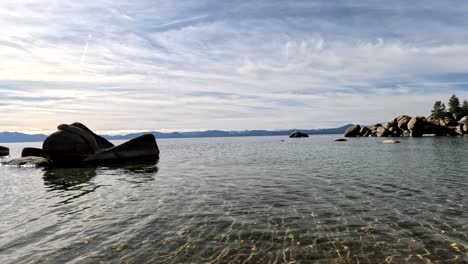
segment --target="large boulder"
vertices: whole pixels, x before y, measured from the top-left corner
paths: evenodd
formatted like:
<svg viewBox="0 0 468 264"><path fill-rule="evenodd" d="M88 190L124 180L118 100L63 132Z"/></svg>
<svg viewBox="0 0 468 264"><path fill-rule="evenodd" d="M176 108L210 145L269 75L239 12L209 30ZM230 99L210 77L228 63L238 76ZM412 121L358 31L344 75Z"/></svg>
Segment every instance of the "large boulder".
<svg viewBox="0 0 468 264"><path fill-rule="evenodd" d="M408 125L408 123L411 119L411 117L404 115L397 117L397 127L404 131L404 130L408 130L407 123Z"/></svg>
<svg viewBox="0 0 468 264"><path fill-rule="evenodd" d="M378 127L382 127L383 126L379 123L378 123L374 125L370 128L370 130L375 131Z"/></svg>
<svg viewBox="0 0 468 264"><path fill-rule="evenodd" d="M300 138L309 137L308 135L299 131L296 131L294 132L288 137L293 138Z"/></svg>
<svg viewBox="0 0 468 264"><path fill-rule="evenodd" d="M2 146L0 146L0 156L8 156L9 154L9 148Z"/></svg>
<svg viewBox="0 0 468 264"><path fill-rule="evenodd" d="M423 136L425 123L422 118L418 117L412 117L408 123L407 125L408 129L413 137L418 137Z"/></svg>
<svg viewBox="0 0 468 264"><path fill-rule="evenodd" d="M360 125L353 125L347 129L344 134L344 137L355 137L359 136L359 134L361 130L361 129Z"/></svg>
<svg viewBox="0 0 468 264"><path fill-rule="evenodd" d="M100 164L107 163L111 163L123 161L130 161L134 160L139 161L153 161L159 159L159 149L156 142L154 135L150 134L146 134L141 136L124 143L118 146L105 150L100 151L84 160L85 163L95 163Z"/></svg>
<svg viewBox="0 0 468 264"><path fill-rule="evenodd" d="M56 132L47 137L43 144L43 149L47 158L56 163L65 164L72 164L79 163L90 156L96 153L98 149L98 145L93 135L88 132L87 131L75 126L62 124L58 126L59 131Z"/></svg>
<svg viewBox="0 0 468 264"><path fill-rule="evenodd" d="M398 137L402 135L403 131L397 127L391 127L388 129L391 134L391 136L393 136Z"/></svg>
<svg viewBox="0 0 468 264"><path fill-rule="evenodd" d="M377 131L377 136L380 137L386 137L391 135L391 132L387 129L386 129L383 127L378 127L376 131Z"/></svg>

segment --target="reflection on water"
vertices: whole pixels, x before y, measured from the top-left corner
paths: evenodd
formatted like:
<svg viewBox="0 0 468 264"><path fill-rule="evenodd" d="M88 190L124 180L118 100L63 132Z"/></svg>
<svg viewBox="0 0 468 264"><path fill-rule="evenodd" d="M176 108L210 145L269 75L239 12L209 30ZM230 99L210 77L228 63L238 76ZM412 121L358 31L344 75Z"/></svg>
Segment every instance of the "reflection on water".
<svg viewBox="0 0 468 264"><path fill-rule="evenodd" d="M91 168L41 170L29 168L0 168L0 194L2 218L0 225L0 263L29 263L34 262L57 263L285 263L468 263L468 257L468 189L467 138L434 138L402 139L403 144L383 145L379 139L352 139L344 143L334 143L334 136L292 140L276 137L254 138L165 140L158 142L165 157L157 164L132 164Z"/></svg>
<svg viewBox="0 0 468 264"><path fill-rule="evenodd" d="M60 189L62 190L77 189L81 188L83 184L87 184L92 178L96 177L96 168L54 168L52 169L46 169L43 176L44 182L50 189L55 190ZM73 188L77 186L79 188Z"/></svg>

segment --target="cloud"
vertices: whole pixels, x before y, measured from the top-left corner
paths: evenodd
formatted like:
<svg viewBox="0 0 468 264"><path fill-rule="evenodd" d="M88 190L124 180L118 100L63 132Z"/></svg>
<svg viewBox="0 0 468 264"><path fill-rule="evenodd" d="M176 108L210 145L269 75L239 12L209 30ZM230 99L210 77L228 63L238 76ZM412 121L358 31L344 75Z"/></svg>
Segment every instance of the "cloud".
<svg viewBox="0 0 468 264"><path fill-rule="evenodd" d="M125 1L95 0L75 2L53 1L47 5L40 1L8 1L0 3L0 22L4 29L0 38L0 110L3 120L1 130L52 130L57 124L80 121L99 131L154 130L238 129L316 128L345 124L350 122L369 123L385 120L396 114L426 115L434 100L446 100L454 92L462 98L468 98L468 65L468 35L466 31L468 4L455 0L452 5L431 0L424 3L392 2L391 6L374 1L361 1L354 3L347 1L253 1L237 2L215 1Z"/></svg>

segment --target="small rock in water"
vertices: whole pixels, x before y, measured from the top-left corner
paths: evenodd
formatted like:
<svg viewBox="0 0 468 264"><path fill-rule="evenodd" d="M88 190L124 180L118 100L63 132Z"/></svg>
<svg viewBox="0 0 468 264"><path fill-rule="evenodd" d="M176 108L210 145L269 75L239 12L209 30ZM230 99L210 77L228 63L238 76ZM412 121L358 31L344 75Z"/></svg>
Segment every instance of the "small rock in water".
<svg viewBox="0 0 468 264"><path fill-rule="evenodd" d="M400 141L396 140L384 140L383 143L386 144L391 144L402 143Z"/></svg>
<svg viewBox="0 0 468 264"><path fill-rule="evenodd" d="M308 135L299 131L296 131L289 136L291 138L301 138L308 137Z"/></svg>
<svg viewBox="0 0 468 264"><path fill-rule="evenodd" d="M41 157L46 158L44 151L42 149L36 148L27 147L22 149L21 157Z"/></svg>
<svg viewBox="0 0 468 264"><path fill-rule="evenodd" d="M0 156L8 156L9 154L9 148L1 146L0 147Z"/></svg>
<svg viewBox="0 0 468 264"><path fill-rule="evenodd" d="M336 139L333 141L342 142L347 141L347 139L339 138L340 139Z"/></svg>

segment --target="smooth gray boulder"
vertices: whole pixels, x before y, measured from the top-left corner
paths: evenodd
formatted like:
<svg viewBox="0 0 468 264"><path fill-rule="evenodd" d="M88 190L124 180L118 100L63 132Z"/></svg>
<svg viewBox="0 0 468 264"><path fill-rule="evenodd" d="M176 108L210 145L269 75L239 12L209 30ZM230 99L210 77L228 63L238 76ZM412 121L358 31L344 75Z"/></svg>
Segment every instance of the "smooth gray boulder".
<svg viewBox="0 0 468 264"><path fill-rule="evenodd" d="M156 160L159 159L159 149L156 142L154 135L150 134L146 134L141 136L124 143L118 146L105 150L100 151L93 155L87 158L82 162L87 163L109 163L123 161L129 161L133 160L144 161Z"/></svg>
<svg viewBox="0 0 468 264"><path fill-rule="evenodd" d="M288 137L293 138L300 138L309 137L308 135L299 131L296 131L294 132Z"/></svg>
<svg viewBox="0 0 468 264"><path fill-rule="evenodd" d="M21 167L47 167L50 165L50 161L48 159L41 157L20 157L22 158L17 158L4 162L2 162L2 165L6 166Z"/></svg>
<svg viewBox="0 0 468 264"><path fill-rule="evenodd" d="M41 157L46 158L46 156L43 150L38 148L27 147L22 149L21 157Z"/></svg>
<svg viewBox="0 0 468 264"><path fill-rule="evenodd" d="M9 148L2 146L0 146L0 156L8 156L9 154Z"/></svg>
<svg viewBox="0 0 468 264"><path fill-rule="evenodd" d="M347 129L344 134L344 137L355 137L359 136L359 135L361 128L359 125L353 125Z"/></svg>

